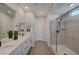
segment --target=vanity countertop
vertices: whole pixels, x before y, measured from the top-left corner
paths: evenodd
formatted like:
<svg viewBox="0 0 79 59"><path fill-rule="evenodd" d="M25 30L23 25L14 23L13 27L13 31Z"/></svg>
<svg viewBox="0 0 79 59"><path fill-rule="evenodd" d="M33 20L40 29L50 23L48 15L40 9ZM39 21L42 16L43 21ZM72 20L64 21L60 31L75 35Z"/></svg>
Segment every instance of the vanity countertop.
<svg viewBox="0 0 79 59"><path fill-rule="evenodd" d="M25 34L24 36L19 36L17 40L5 38L6 39L0 39L3 41L1 42L2 44L0 48L0 55L8 55L13 51L20 45L27 39L30 37L31 37L32 34L31 33L27 33L29 34Z"/></svg>

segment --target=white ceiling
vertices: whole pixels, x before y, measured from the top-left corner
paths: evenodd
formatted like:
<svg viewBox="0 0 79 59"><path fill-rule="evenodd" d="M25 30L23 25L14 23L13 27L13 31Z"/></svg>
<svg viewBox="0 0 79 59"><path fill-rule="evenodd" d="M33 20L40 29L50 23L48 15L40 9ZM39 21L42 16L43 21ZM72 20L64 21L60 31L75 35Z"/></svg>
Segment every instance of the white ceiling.
<svg viewBox="0 0 79 59"><path fill-rule="evenodd" d="M30 11L35 12L33 13L37 16L46 16L48 13L49 11L49 14L56 15L61 15L67 12L75 7L79 5L78 3L75 3L75 5L71 7L67 6L71 3L19 3L21 4L16 4L24 10L24 12ZM24 8L27 7L29 8ZM40 12L41 12L41 13L40 14Z"/></svg>
<svg viewBox="0 0 79 59"><path fill-rule="evenodd" d="M78 3L74 3L74 5L70 7L69 4L71 3L57 3L54 8L54 9L51 10L50 14L57 15L61 15L69 11L78 6L79 6L79 4Z"/></svg>
<svg viewBox="0 0 79 59"><path fill-rule="evenodd" d="M70 7L69 8L69 4L72 4L70 3L58 3L54 4L53 8L51 10L48 15L49 21L55 20L57 18L71 10L76 7L79 6L79 4L78 3L74 3L74 5Z"/></svg>
<svg viewBox="0 0 79 59"><path fill-rule="evenodd" d="M14 5L12 6L17 6L23 10L25 12L23 13L30 11L34 13L36 17L37 16L46 16L48 13L49 17L50 15L54 15L54 17L57 18L55 16L57 16L57 17L62 15L63 14L76 7L77 6L79 6L79 4L78 3L74 3L74 6L69 7L69 6L67 5L71 3L13 3ZM6 4L9 5L13 5L11 4ZM29 8L24 8L27 7ZM17 9L18 9L18 8L17 7ZM43 13L40 13L41 12Z"/></svg>
<svg viewBox="0 0 79 59"><path fill-rule="evenodd" d="M17 5L23 9L25 13L26 12L30 11L35 12L33 13L37 16L46 16L46 15L48 12L52 4L50 3L22 3L18 4L17 2ZM29 8L24 8L27 7Z"/></svg>

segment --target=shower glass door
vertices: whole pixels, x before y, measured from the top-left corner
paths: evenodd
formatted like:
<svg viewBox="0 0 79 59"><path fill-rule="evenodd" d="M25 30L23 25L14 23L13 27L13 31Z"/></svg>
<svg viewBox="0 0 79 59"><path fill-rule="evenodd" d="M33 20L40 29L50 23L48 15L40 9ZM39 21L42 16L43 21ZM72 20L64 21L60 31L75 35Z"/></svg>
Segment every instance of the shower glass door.
<svg viewBox="0 0 79 59"><path fill-rule="evenodd" d="M63 45L64 41L63 43L64 35L64 22L62 21L59 25L59 20L52 20L54 21L50 22L50 45L52 46L55 53L55 54L59 54L57 55L62 54L63 54Z"/></svg>
<svg viewBox="0 0 79 59"><path fill-rule="evenodd" d="M55 53L56 55L57 51L57 33L56 32L57 28L57 24L58 24L56 20L54 20L50 22L50 45L52 46L53 50Z"/></svg>

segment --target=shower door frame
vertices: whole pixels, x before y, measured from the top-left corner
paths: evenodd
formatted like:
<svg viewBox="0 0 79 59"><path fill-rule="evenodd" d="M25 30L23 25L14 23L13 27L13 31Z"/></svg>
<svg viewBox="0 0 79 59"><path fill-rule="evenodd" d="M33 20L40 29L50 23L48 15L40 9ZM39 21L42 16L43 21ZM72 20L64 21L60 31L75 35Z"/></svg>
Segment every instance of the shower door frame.
<svg viewBox="0 0 79 59"><path fill-rule="evenodd" d="M50 24L50 46L51 44L53 38L52 37L52 25L53 21L51 21ZM57 48L58 50L57 44L58 46L57 40L58 36L57 38L57 34L55 30L55 51L57 54ZM57 27L58 27L58 26L57 25Z"/></svg>

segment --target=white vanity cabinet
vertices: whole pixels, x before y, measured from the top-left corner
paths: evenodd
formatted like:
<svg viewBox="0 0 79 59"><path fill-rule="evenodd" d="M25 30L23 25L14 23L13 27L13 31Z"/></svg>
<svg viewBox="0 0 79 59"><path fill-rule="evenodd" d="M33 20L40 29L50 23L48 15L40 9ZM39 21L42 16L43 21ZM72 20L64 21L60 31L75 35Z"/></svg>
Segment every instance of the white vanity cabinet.
<svg viewBox="0 0 79 59"><path fill-rule="evenodd" d="M16 40L5 38L1 40L2 44L2 46L0 48L0 55L25 55L29 53L29 51L33 44L33 37L32 33L28 33L23 36L18 36L18 39Z"/></svg>
<svg viewBox="0 0 79 59"><path fill-rule="evenodd" d="M28 37L30 38L25 39L23 43L22 41L22 44L21 44L14 50L9 54L12 55L27 55L28 54L31 47L32 41L32 37Z"/></svg>
<svg viewBox="0 0 79 59"><path fill-rule="evenodd" d="M31 39L32 38L29 38L26 40L25 41L23 44L23 55L28 54L29 51L31 47L31 42L32 44Z"/></svg>

